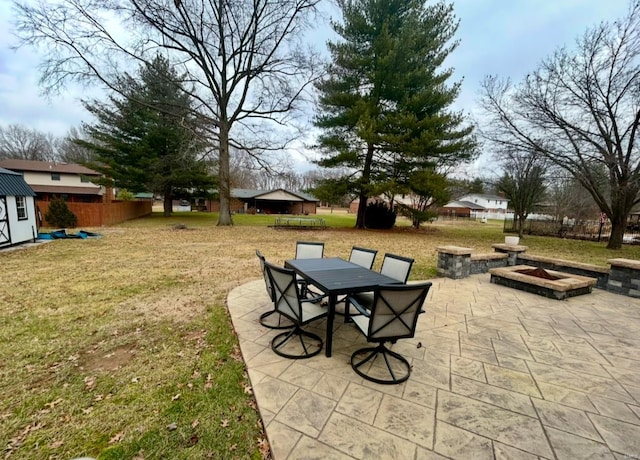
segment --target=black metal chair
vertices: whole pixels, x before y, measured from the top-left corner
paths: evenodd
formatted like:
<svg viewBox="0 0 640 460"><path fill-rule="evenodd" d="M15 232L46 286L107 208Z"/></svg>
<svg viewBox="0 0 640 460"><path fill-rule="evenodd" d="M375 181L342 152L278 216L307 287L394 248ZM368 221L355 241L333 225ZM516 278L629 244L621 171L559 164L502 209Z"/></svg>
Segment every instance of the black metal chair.
<svg viewBox="0 0 640 460"><path fill-rule="evenodd" d="M390 277L402 283L406 283L408 279L414 260L414 259L393 254L385 253L384 257L380 272L380 273Z"/></svg>
<svg viewBox="0 0 640 460"><path fill-rule="evenodd" d="M356 264L366 268L371 269L378 251L376 250L354 246L353 246L350 254L349 261Z"/></svg>
<svg viewBox="0 0 640 460"><path fill-rule="evenodd" d="M295 271L265 262L265 268L268 274L274 294L274 303L276 311L290 320L295 325L292 330L278 334L272 339L271 346L274 352L283 357L295 359L309 358L321 352L323 343L320 336L302 329L304 325L327 316L327 310L317 303L322 297L310 299L302 297L296 279ZM299 341L299 346L294 345Z"/></svg>
<svg viewBox="0 0 640 460"><path fill-rule="evenodd" d="M408 280L411 269L415 259L389 253L385 253L380 271L380 273L396 280L401 283L405 284ZM355 294L353 297L362 305L370 305L373 301L374 293L371 291ZM349 310L349 304L345 303L345 320L346 322L350 321L351 313Z"/></svg>
<svg viewBox="0 0 640 460"><path fill-rule="evenodd" d="M324 242L314 242L296 241L296 253L295 258L297 259L318 258L322 258L324 254Z"/></svg>
<svg viewBox="0 0 640 460"><path fill-rule="evenodd" d="M296 250L295 259L323 258L324 253L324 242L319 242L297 241L296 244ZM307 281L299 276L296 276L303 297L317 298L318 294L310 291Z"/></svg>
<svg viewBox="0 0 640 460"><path fill-rule="evenodd" d="M275 303L273 309L263 313L259 316L259 321L262 326L272 329L288 329L294 326L292 322L287 318L282 316L275 308ZM266 290L272 303L275 300L273 288L265 268L266 259L260 251L256 249L256 255L259 259L262 273L264 278Z"/></svg>
<svg viewBox="0 0 640 460"><path fill-rule="evenodd" d="M389 342L393 343L402 338L410 338L414 336L418 317L432 283L426 282L408 285L385 285L374 291L372 303L367 305L361 304L359 300L349 296L348 300L360 314L352 317L354 323L366 337L368 342L377 342L378 346L359 349L351 355L351 365L355 372L366 380L381 384L397 384L405 381L409 378L411 371L411 366L406 358L388 348L385 344Z"/></svg>

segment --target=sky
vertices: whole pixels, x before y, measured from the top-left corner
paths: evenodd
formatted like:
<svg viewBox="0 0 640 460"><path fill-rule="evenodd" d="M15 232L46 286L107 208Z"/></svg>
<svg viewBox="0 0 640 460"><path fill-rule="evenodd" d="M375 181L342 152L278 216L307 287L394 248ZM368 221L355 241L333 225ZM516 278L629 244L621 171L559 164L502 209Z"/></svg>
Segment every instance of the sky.
<svg viewBox="0 0 640 460"><path fill-rule="evenodd" d="M561 46L573 46L575 39L589 27L603 21L612 21L625 15L628 9L627 0L458 0L452 2L460 24L456 37L460 43L444 64L455 69L454 81L462 80L461 92L453 108L472 114L477 111L480 83L487 74L509 77L516 83L537 67L539 62ZM38 85L40 57L35 49L22 48L16 51L10 48L17 43L11 29L14 14L10 0L0 0L0 126L18 124L63 137L69 129L89 119L79 100L85 95L80 88L70 88L61 94L47 99L42 95ZM324 50L326 40L332 37L329 27L323 26L313 35L318 50Z"/></svg>

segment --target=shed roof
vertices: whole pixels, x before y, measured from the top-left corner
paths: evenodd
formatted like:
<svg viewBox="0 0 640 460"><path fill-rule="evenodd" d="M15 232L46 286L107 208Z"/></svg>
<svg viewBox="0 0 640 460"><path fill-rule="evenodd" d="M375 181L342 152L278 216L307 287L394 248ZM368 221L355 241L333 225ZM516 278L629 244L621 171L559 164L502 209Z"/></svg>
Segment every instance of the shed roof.
<svg viewBox="0 0 640 460"><path fill-rule="evenodd" d="M0 196L35 196L36 194L28 184L24 180L21 174L0 167Z"/></svg>

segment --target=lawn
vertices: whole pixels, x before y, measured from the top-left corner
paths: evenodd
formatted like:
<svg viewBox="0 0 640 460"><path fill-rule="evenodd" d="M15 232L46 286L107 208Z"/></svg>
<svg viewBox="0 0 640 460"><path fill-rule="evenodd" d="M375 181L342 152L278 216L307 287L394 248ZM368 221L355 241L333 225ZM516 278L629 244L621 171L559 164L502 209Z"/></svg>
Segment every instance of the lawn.
<svg viewBox="0 0 640 460"><path fill-rule="evenodd" d="M261 277L255 251L258 247L270 261L280 264L294 255L295 240L325 240L325 255L347 257L353 244L416 258L411 280L435 277L438 246L455 244L490 253L491 244L504 241L500 223L452 222L437 223L416 231L405 224L391 231L354 231L352 214L323 215L330 228L324 231L278 230L269 227L275 217L236 215L234 227L215 227L216 215L201 213L177 213L169 219L157 214L110 228L97 229L104 237L86 240L58 240L20 251L0 252L3 280L0 303L0 441L7 459L65 459L85 455L107 459L144 459L263 458L268 452L239 349L224 303L228 292L245 281ZM607 258L622 257L640 259L640 247L630 245L616 252L605 250L605 244L532 237L523 240L531 253L606 265Z"/></svg>

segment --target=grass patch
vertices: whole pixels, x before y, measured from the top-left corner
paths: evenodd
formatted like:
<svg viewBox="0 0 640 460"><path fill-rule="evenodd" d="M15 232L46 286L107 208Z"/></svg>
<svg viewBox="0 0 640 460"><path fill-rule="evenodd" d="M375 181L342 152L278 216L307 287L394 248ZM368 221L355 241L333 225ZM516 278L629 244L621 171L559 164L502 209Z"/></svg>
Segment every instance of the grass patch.
<svg viewBox="0 0 640 460"><path fill-rule="evenodd" d="M23 250L0 253L0 260L5 276L0 294L0 438L7 459L69 458L88 455L103 459L140 458L200 459L205 458L262 458L263 435L236 338L224 305L228 291L248 280L261 278L255 251L258 247L270 261L280 264L294 256L296 240L325 241L325 255L347 257L353 245L375 248L380 252L373 268L379 269L385 251L416 258L411 280L435 277L438 245L472 246L477 252L492 252L491 244L504 241L501 223L440 222L417 231L406 225L387 231L354 231L355 215L323 214L329 228L325 230L271 229L275 216L235 215L236 227L216 227L216 214L189 212L163 218L160 213L111 228L94 229L104 235L101 239L59 240ZM602 265L613 256L640 259L640 247L630 245L616 252L605 250L605 244L528 236L521 242L530 247L529 252Z"/></svg>

